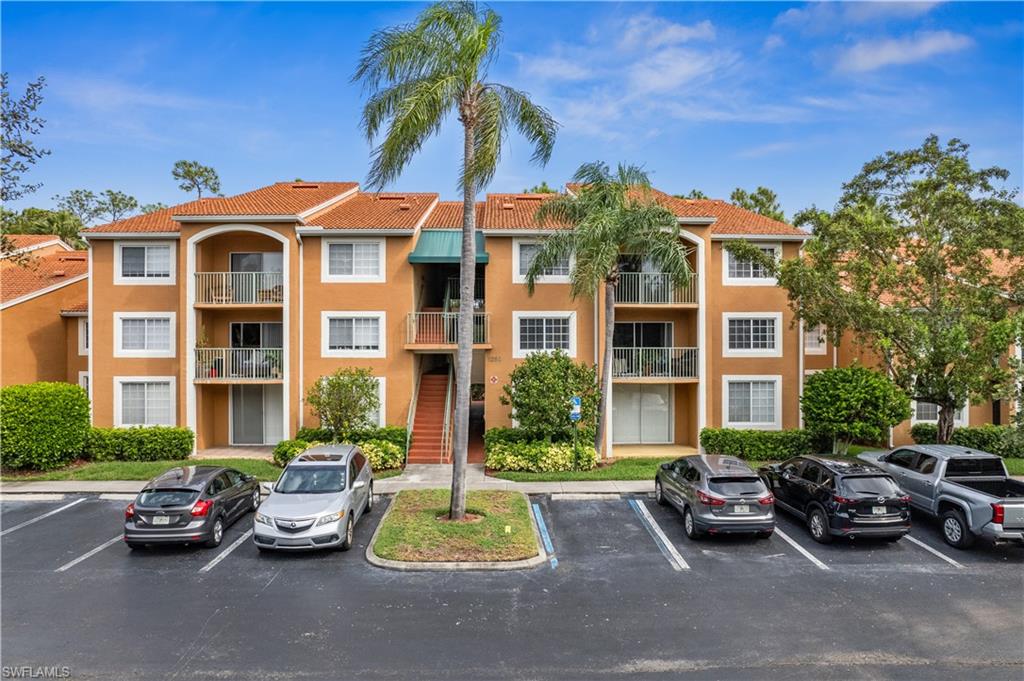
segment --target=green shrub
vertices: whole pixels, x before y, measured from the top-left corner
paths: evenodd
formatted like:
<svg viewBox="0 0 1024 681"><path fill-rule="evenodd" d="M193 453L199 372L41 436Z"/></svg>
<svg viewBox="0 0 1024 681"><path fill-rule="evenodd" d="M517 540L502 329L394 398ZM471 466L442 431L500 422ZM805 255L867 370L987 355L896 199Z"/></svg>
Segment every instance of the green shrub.
<svg viewBox="0 0 1024 681"><path fill-rule="evenodd" d="M532 440L545 440L559 442L571 442L577 435L577 441L593 441L600 398L594 367L581 362L577 363L561 350L552 353L540 352L531 354L509 374L509 383L504 386L500 400L503 405L509 406L521 430ZM570 419L570 399L573 395L581 397L581 418L577 427Z"/></svg>
<svg viewBox="0 0 1024 681"><path fill-rule="evenodd" d="M370 427L370 416L380 408L379 393L379 384L370 371L364 368L347 367L342 368L327 376L322 376L309 387L306 397L306 403L317 418L336 433L340 433Z"/></svg>
<svg viewBox="0 0 1024 681"><path fill-rule="evenodd" d="M272 454L274 463L279 466L284 467L293 458L307 449L311 445L307 441L298 439L292 440L284 440L278 443L275 447Z"/></svg>
<svg viewBox="0 0 1024 681"><path fill-rule="evenodd" d="M372 467L375 471L393 469L401 467L406 459L402 448L390 441L377 439L359 443L361 450L370 462Z"/></svg>
<svg viewBox="0 0 1024 681"><path fill-rule="evenodd" d="M1015 427L1008 427L1003 434L1002 439L1002 445L1003 456L1010 457L1024 457L1024 427L1017 426Z"/></svg>
<svg viewBox="0 0 1024 681"><path fill-rule="evenodd" d="M938 428L936 424L928 423L919 423L912 426L910 433L914 442L918 444L935 444L937 439L938 432Z"/></svg>
<svg viewBox="0 0 1024 681"><path fill-rule="evenodd" d="M152 426L148 427L116 428L92 428L89 432L85 449L86 457L96 461L138 461L177 460L189 457L193 448L194 438L191 430L183 427Z"/></svg>
<svg viewBox="0 0 1024 681"><path fill-rule="evenodd" d="M304 427L299 429L296 434L296 439L308 442L335 442L335 437L333 431L328 428L308 428Z"/></svg>
<svg viewBox="0 0 1024 681"><path fill-rule="evenodd" d="M595 467L597 459L596 451L592 445L578 445L575 449L571 443L551 443L544 441L511 441L507 440L493 441L486 457L486 466L494 470L513 471L548 472L579 470L589 470Z"/></svg>
<svg viewBox="0 0 1024 681"><path fill-rule="evenodd" d="M0 390L0 439L3 451L3 466L14 469L49 470L65 466L82 454L90 426L89 400L85 391L77 385L53 382L40 382L31 384L9 386Z"/></svg>
<svg viewBox="0 0 1024 681"><path fill-rule="evenodd" d="M700 443L708 454L732 455L751 460L779 460L797 456L817 453L816 439L809 431L797 429L776 431L704 428L700 434Z"/></svg>
<svg viewBox="0 0 1024 681"><path fill-rule="evenodd" d="M989 424L973 427L955 428L951 436L949 443L1007 457L1013 456L1017 457L1024 456L1024 448L1019 444L1021 437L1017 436L1017 442L1014 442L1014 431L1018 429L1013 426L999 426Z"/></svg>
<svg viewBox="0 0 1024 681"><path fill-rule="evenodd" d="M312 442L320 442L329 443L334 442L357 443L373 440L381 440L389 442L401 448L404 456L406 444L406 428L398 426L386 426L366 428L352 431L339 438L330 428L300 428L296 434L296 439Z"/></svg>
<svg viewBox="0 0 1024 681"><path fill-rule="evenodd" d="M485 453L490 451L493 446L500 443L516 443L530 441L524 432L516 428L500 427L496 427L486 431L484 435L484 447Z"/></svg>

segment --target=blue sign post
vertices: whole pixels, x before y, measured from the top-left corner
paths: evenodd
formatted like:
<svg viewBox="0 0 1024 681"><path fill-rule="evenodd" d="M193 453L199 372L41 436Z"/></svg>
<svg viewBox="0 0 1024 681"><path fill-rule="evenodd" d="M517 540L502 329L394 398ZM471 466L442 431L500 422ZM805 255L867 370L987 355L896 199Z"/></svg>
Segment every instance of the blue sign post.
<svg viewBox="0 0 1024 681"><path fill-rule="evenodd" d="M570 399L570 419L575 422L578 422L581 418L581 397L577 396L572 396Z"/></svg>

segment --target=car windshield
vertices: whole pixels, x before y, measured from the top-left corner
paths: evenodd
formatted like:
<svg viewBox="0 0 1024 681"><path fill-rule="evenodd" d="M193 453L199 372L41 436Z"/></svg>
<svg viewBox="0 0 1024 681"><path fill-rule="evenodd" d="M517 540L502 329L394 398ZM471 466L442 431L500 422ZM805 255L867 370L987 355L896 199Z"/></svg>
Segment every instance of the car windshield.
<svg viewBox="0 0 1024 681"><path fill-rule="evenodd" d="M725 495L758 495L766 493L766 489L760 479L754 476L744 477L731 476L727 477L713 477L709 479L708 486L710 491Z"/></svg>
<svg viewBox="0 0 1024 681"><path fill-rule="evenodd" d="M842 486L846 493L857 495L886 496L899 496L901 492L898 486L893 479L886 476L857 476L853 477L845 477L842 481Z"/></svg>
<svg viewBox="0 0 1024 681"><path fill-rule="evenodd" d="M275 487L275 492L286 494L336 493L345 489L345 472L343 466L291 466L286 469Z"/></svg>
<svg viewBox="0 0 1024 681"><path fill-rule="evenodd" d="M1004 476L1002 460L996 457L988 458L962 458L953 458L948 461L945 475L949 477L966 476Z"/></svg>
<svg viewBox="0 0 1024 681"><path fill-rule="evenodd" d="M140 493L136 503L138 506L151 507L166 507L185 506L194 502L198 496L198 492L194 490L184 489L145 489Z"/></svg>

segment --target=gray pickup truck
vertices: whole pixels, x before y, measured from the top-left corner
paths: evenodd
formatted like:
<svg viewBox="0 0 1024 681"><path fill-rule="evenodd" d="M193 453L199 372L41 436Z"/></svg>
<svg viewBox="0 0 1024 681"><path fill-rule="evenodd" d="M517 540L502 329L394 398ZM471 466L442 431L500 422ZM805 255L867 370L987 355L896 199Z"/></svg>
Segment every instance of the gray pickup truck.
<svg viewBox="0 0 1024 681"><path fill-rule="evenodd" d="M941 519L944 540L953 547L966 549L979 537L995 542L1024 542L1024 483L1010 478L1001 457L984 452L951 445L909 445L886 452L881 451L863 452L858 458L876 465L892 475L900 486L909 496L913 508Z"/></svg>

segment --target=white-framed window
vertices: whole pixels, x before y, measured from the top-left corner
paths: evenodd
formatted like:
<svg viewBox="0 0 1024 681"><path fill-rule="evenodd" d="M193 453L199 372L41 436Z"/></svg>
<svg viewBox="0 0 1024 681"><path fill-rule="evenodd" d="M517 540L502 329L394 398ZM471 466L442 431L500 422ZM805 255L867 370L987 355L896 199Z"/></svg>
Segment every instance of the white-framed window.
<svg viewBox="0 0 1024 681"><path fill-rule="evenodd" d="M939 405L933 403L921 401L912 401L912 416L911 421L912 425L919 423L933 423L937 424L939 419ZM968 405L964 405L954 414L954 427L965 427L968 425L969 413Z"/></svg>
<svg viewBox="0 0 1024 681"><path fill-rule="evenodd" d="M78 355L83 356L88 355L89 347L89 321L87 317L79 317L77 320L77 335Z"/></svg>
<svg viewBox="0 0 1024 681"><path fill-rule="evenodd" d="M534 352L562 350L572 357L576 357L576 312L551 311L543 312L529 311L531 312L513 312L513 358L523 358Z"/></svg>
<svg viewBox="0 0 1024 681"><path fill-rule="evenodd" d="M370 357L381 358L386 356L386 313L382 311L323 311L321 315L322 348L320 353L324 357Z"/></svg>
<svg viewBox="0 0 1024 681"><path fill-rule="evenodd" d="M754 312L752 313L724 313L722 325L723 343L723 357L782 357L782 314L770 312Z"/></svg>
<svg viewBox="0 0 1024 681"><path fill-rule="evenodd" d="M114 256L115 262L114 283L121 285L174 285L176 281L176 268L174 242L146 241L117 241Z"/></svg>
<svg viewBox="0 0 1024 681"><path fill-rule="evenodd" d="M386 241L382 238L359 238L357 239L324 239L321 260L321 281L325 283L383 283L386 279L385 267L386 251Z"/></svg>
<svg viewBox="0 0 1024 681"><path fill-rule="evenodd" d="M84 389L88 394L89 390L89 382L90 380L88 371L78 371L78 385Z"/></svg>
<svg viewBox="0 0 1024 681"><path fill-rule="evenodd" d="M154 357L175 358L176 312L114 312L114 356L123 358L140 357L150 358Z"/></svg>
<svg viewBox="0 0 1024 681"><path fill-rule="evenodd" d="M723 285L762 286L773 286L777 283L776 278L772 276L759 264L752 261L735 257L733 253L723 247ZM781 259L782 253L782 245L778 243L756 243L756 247L762 251L771 255L777 260Z"/></svg>
<svg viewBox="0 0 1024 681"><path fill-rule="evenodd" d="M515 238L513 242L513 283L520 284L526 284L526 276L537 254L542 247L542 242L535 239L525 239ZM567 257L554 266L545 269L535 282L539 284L568 283L573 264L573 257Z"/></svg>
<svg viewBox="0 0 1024 681"><path fill-rule="evenodd" d="M725 375L723 379L723 387L722 418L724 427L775 430L781 429L782 419L782 395L781 391L782 377L778 375L753 376L747 375Z"/></svg>
<svg viewBox="0 0 1024 681"><path fill-rule="evenodd" d="M176 425L176 378L172 376L157 377L151 376L115 376L114 381L114 414L115 426L122 427L131 426Z"/></svg>
<svg viewBox="0 0 1024 681"><path fill-rule="evenodd" d="M822 355L826 354L827 348L826 329L824 324L818 324L811 327L805 327L804 332L804 353L810 355Z"/></svg>

